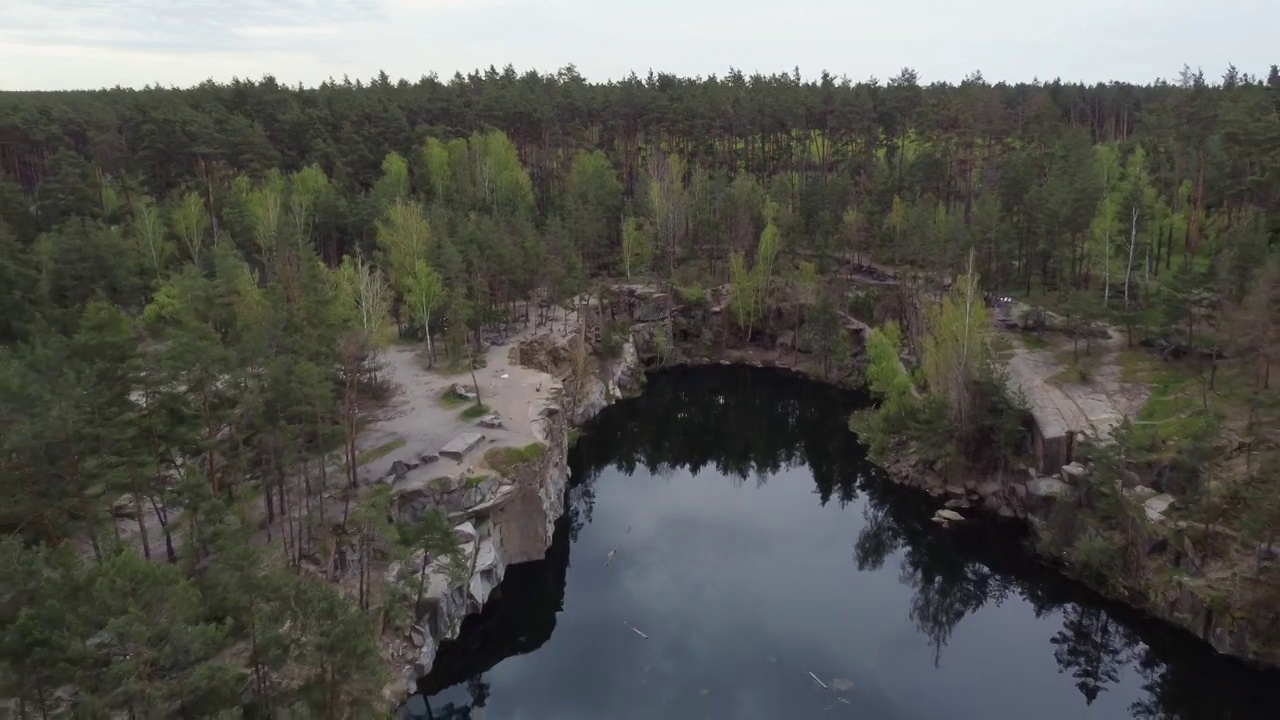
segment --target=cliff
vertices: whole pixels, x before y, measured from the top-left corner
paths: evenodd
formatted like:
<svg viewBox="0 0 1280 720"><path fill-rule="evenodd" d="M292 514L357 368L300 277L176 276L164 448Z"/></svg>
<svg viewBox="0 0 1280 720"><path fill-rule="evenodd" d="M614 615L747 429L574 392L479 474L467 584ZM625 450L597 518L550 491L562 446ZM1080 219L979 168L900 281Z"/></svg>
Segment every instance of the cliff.
<svg viewBox="0 0 1280 720"><path fill-rule="evenodd" d="M402 669L402 679L386 690L389 698L397 697L433 667L440 644L458 636L464 617L481 611L510 566L543 559L552 542L556 522L563 514L569 474L567 459L571 428L590 420L613 400L637 391L643 372L633 343L628 341L618 357L608 362L592 358L580 368L572 365L574 334L546 329L518 342L498 371L504 380L520 371L521 389L495 390L485 401L487 405L502 405L505 399L524 404L522 417L510 401L499 419L515 438L533 440L528 446L514 447L512 439L485 438L478 433L464 433L453 440L462 448L446 475L438 475L449 449L393 463L389 481L397 514L411 522L433 507L446 512L457 543L457 552L428 558L421 549L408 558L391 563L383 574L391 593L398 592L404 603L420 610L407 633L392 632L386 642L388 658Z"/></svg>
<svg viewBox="0 0 1280 720"><path fill-rule="evenodd" d="M1079 499L1089 492L1087 482L1095 469L1091 464L1069 463L1052 477L1029 468L1024 474L992 478L947 479L938 465L922 462L910 446L903 444L884 468L893 482L919 489L951 509L973 517L984 516L1026 523L1032 531L1036 551L1061 571L1111 599L1118 600L1198 636L1221 653L1271 667L1280 664L1280 628L1267 588L1275 580L1274 555L1257 558L1256 576L1243 578L1224 571L1222 564L1208 561L1207 544L1218 538L1230 541L1231 530L1170 518L1179 502L1171 495L1142 484L1131 472L1119 484L1119 496L1129 519L1120 538L1099 521ZM1092 556L1098 547L1107 557Z"/></svg>

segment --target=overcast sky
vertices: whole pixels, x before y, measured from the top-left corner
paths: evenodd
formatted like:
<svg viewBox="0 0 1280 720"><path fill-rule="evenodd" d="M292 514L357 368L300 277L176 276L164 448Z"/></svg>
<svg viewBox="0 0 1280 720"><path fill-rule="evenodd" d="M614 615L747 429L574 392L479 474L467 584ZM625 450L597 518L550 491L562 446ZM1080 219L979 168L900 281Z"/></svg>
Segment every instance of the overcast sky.
<svg viewBox="0 0 1280 720"><path fill-rule="evenodd" d="M1280 57L1274 38L1280 23L1280 0L1124 0L967 0L443 0L0 0L0 89L54 89L155 84L188 86L206 79L257 78L270 72L283 82L313 85L330 77L370 78L383 69L395 80L507 64L549 72L571 63L590 80L601 81L652 70L691 75L723 74L732 65L748 73L788 71L797 66L807 78L825 70L857 80L875 76L885 80L903 66L914 66L924 82L959 79L978 68L989 81L1045 79L1149 81L1157 77L1174 78L1184 62L1217 79L1230 62L1245 72L1263 75Z"/></svg>

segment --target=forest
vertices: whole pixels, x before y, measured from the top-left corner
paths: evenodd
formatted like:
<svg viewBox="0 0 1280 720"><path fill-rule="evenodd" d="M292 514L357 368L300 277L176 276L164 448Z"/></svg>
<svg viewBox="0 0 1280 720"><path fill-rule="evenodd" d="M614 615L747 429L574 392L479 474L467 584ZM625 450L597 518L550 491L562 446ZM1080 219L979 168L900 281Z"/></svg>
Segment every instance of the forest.
<svg viewBox="0 0 1280 720"><path fill-rule="evenodd" d="M373 560L440 544L438 526L388 524L386 494L355 492L360 416L387 398L376 351L390 342L423 342L428 363L467 364L482 328L511 318L522 304L563 305L604 279L645 278L691 293L729 283L745 334L769 322L770 278L803 284L814 310L852 310L838 280L857 267L893 267L950 277L972 266L984 290L1048 303L1079 321L1104 319L1177 344L1233 360L1254 412L1275 406L1273 367L1280 353L1280 71L1274 64L1263 76L1228 68L1219 78L1190 69L1151 84L990 83L977 71L958 84L925 84L909 67L886 81L790 74L685 78L661 74L590 84L571 66L552 74L491 68L447 79L332 81L315 88L281 86L271 77L191 87L0 93L0 524L0 691L24 718L54 714L213 717L240 708L252 716L366 717L386 680L377 640L414 603L396 589L374 588ZM1248 471L1262 508L1280 507L1273 466ZM1275 512L1252 517L1249 536L1273 540Z"/></svg>

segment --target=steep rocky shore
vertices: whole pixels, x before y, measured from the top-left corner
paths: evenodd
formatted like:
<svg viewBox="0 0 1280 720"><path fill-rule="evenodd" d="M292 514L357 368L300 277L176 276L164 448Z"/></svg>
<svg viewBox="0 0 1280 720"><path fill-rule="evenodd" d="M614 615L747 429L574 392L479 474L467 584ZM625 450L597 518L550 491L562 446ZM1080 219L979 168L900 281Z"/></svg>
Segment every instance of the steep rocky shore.
<svg viewBox="0 0 1280 720"><path fill-rule="evenodd" d="M1208 543L1231 532L1178 518L1179 500L1159 489L1159 482L1127 471L1118 488L1131 516L1126 543L1142 556L1133 562L1144 570L1122 574L1117 583L1103 582L1070 561L1082 541L1101 535L1086 513L1058 513L1074 517L1069 523L1055 516L1055 508L1075 508L1085 480L1094 469L1074 461L1048 475L1033 467L999 477L947 478L946 468L921 462L911 448L904 446L884 467L892 481L924 491L947 510L1025 524L1033 531L1035 552L1064 572L1104 595L1130 605L1200 637L1222 653L1265 665L1280 665L1280 622L1260 597L1264 583L1246 581L1226 593L1220 568L1206 561ZM735 363L788 368L833 384L857 384L860 379L851 367L835 374L825 371L804 348L793 344L800 334L793 332L766 339L766 346L733 347L727 342L723 301L712 290L703 301L686 302L650 288L619 285L601 306L608 319L627 323L639 360L645 367ZM869 326L847 316L842 324L856 351L864 344ZM1274 563L1272 547L1258 550L1260 563ZM1122 412L1134 410L1142 404L1126 401L1112 404Z"/></svg>
<svg viewBox="0 0 1280 720"><path fill-rule="evenodd" d="M1122 483L1122 496L1138 520L1132 524L1130 543L1142 551L1142 572L1123 574L1114 584L1102 583L1070 560L1080 543L1100 533L1087 519L1067 524L1055 520L1054 509L1066 504L1073 514L1082 483L1094 469L1089 465L1071 462L1052 478L1029 468L1025 474L991 479L948 480L940 468L921 462L909 446L905 448L883 467L892 482L919 489L947 507L973 517L996 517L1024 521L1032 531L1035 549L1044 559L1101 594L1127 604L1200 637L1219 652L1271 667L1280 664L1274 612L1259 613L1253 598L1241 593L1223 594L1204 563L1204 547L1197 548L1197 538L1223 530L1188 521L1171 521L1165 516L1178 505L1174 497L1141 484L1139 477L1130 474Z"/></svg>
<svg viewBox="0 0 1280 720"><path fill-rule="evenodd" d="M632 342L628 342L620 356L608 362L589 357L590 363L578 369L570 362L575 336L571 331L545 328L520 339L511 348L493 348L488 374L519 387L493 388L484 402L506 409L480 421L479 427L453 427L459 434L436 451L397 453L382 477L373 481L388 483L394 507L400 517L411 522L433 507L446 512L458 546L457 554L425 557L423 549L386 567L384 575L389 587L398 588L424 611L407 633L394 633L383 642L388 660L398 668L400 677L385 693L390 700L399 697L433 666L440 644L457 636L464 618L481 610L511 565L543 559L551 544L556 521L562 516L569 475L567 460L571 428L589 421L613 400L637 392L644 373ZM495 462L508 451L516 462ZM421 587L421 603L414 602Z"/></svg>
<svg viewBox="0 0 1280 720"><path fill-rule="evenodd" d="M528 403L527 421L531 435L544 449L538 459L499 474L481 463L450 480L396 495L402 512L412 514L432 505L446 508L467 561L461 569L436 560L426 563L426 596L431 609L393 654L407 660L406 683L430 670L440 643L457 636L463 618L480 610L511 564L541 559L551 543L554 523L562 515L568 479L567 456L572 428L586 423L614 401L641 392L645 370L681 365L738 364L788 368L834 384L856 384L859 379L851 366L832 373L802 347L794 347L795 333L743 348L726 342L724 307L714 291L690 303L651 287L620 285L583 306L574 322L585 322L585 328L547 329L523 340L510 350L511 363L528 369L538 381L539 396ZM1134 525L1142 535L1131 540L1145 550L1143 573L1125 576L1114 586L1102 585L1071 563L1072 552L1082 539L1098 534L1086 521L1073 523L1065 534L1054 518L1056 506L1074 504L1090 467L1072 463L1050 477L1032 469L1001 477L948 479L942 467L920 461L910 447L904 445L884 467L893 482L919 489L944 508L972 519L980 517L1026 523L1034 533L1036 551L1049 562L1103 594L1143 610L1204 639L1220 652L1263 664L1278 664L1275 618L1261 617L1242 598L1214 593L1194 540L1203 526L1165 519L1175 498L1142 485L1138 477L1125 478L1122 495L1145 521ZM387 578L422 583L420 554L388 569ZM847 316L842 324L854 348L861 349L868 326Z"/></svg>

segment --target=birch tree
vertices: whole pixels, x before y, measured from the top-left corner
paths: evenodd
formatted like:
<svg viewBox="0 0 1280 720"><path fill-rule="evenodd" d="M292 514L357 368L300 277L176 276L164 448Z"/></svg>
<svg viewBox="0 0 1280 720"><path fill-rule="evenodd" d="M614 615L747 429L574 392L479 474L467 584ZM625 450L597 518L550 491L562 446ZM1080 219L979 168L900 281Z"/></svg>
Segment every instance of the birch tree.
<svg viewBox="0 0 1280 720"><path fill-rule="evenodd" d="M377 241L384 254L392 283L403 293L406 284L415 271L417 260L428 260L432 239L431 228L418 202L403 201L390 205L375 225Z"/></svg>
<svg viewBox="0 0 1280 720"><path fill-rule="evenodd" d="M1122 193L1122 174L1117 151L1113 145L1101 145L1096 148L1096 157L1103 190L1102 198L1090 228L1090 235L1095 245L1095 252L1091 254L1097 259L1096 264L1101 264L1104 286L1104 308L1109 304L1112 257L1111 244L1112 238L1118 234L1120 223L1120 207L1123 202ZM1096 247L1101 244L1100 252Z"/></svg>
<svg viewBox="0 0 1280 720"><path fill-rule="evenodd" d="M621 251L624 274L629 282L634 274L644 272L648 269L651 257L651 246L648 228L641 219L631 216L623 218L621 233Z"/></svg>
<svg viewBox="0 0 1280 720"><path fill-rule="evenodd" d="M373 198L381 207L387 207L403 201L409 197L411 187L408 164L404 157L395 152L391 152L385 157L381 166L382 175L374 184L372 191Z"/></svg>
<svg viewBox="0 0 1280 720"><path fill-rule="evenodd" d="M352 257L347 256L337 270L340 291L353 312L358 323L375 347L383 345L388 333L388 316L392 302L392 292L385 276L381 270L361 256Z"/></svg>
<svg viewBox="0 0 1280 720"><path fill-rule="evenodd" d="M413 274L407 279L404 290L405 300L410 309L415 321L421 324L427 348L429 365L434 363L434 347L432 342L431 323L432 315L443 303L446 297L444 286L438 274L424 260L420 259L415 263Z"/></svg>
<svg viewBox="0 0 1280 720"><path fill-rule="evenodd" d="M958 278L948 294L926 313L926 335L923 342L923 369L932 393L946 400L954 427L967 428L976 399L974 395L976 382L990 365L991 359L988 338L991 327L979 286L979 279L973 268L973 257L971 252L966 273Z"/></svg>
<svg viewBox="0 0 1280 720"><path fill-rule="evenodd" d="M182 244L188 258L193 263L199 264L209 224L209 219L202 199L198 193L188 193L178 203L172 212L170 219L175 232Z"/></svg>
<svg viewBox="0 0 1280 720"><path fill-rule="evenodd" d="M674 277L675 259L685 228L688 210L688 197L684 180L685 164L678 155L654 153L650 158L646 168L647 194L651 225L657 240L661 245L667 262L668 277Z"/></svg>
<svg viewBox="0 0 1280 720"><path fill-rule="evenodd" d="M132 237L137 248L147 266L154 272L157 279L162 279L165 270L174 255L174 246L168 235L168 231L159 208L148 199L144 199L134 213Z"/></svg>

